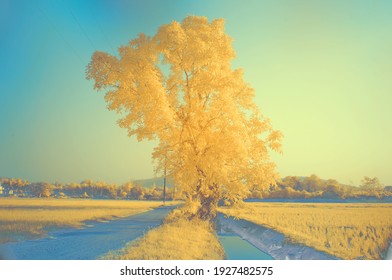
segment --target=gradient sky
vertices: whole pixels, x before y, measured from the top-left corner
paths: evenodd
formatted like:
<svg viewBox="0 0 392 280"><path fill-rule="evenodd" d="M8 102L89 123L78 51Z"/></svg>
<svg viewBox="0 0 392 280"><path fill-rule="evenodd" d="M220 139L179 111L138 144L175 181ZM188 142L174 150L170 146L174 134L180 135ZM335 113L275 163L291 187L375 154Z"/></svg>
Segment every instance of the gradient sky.
<svg viewBox="0 0 392 280"><path fill-rule="evenodd" d="M175 20L180 21L189 14L226 19L226 32L234 38L234 46L237 56L232 66L244 68L246 81L256 89L256 102L266 116L271 119L274 127L284 132L283 155L272 155L282 176L291 175L306 176L313 173L325 179L334 178L344 183L358 184L363 176L378 177L386 186L392 184L392 1L198 1L194 0L170 1L109 1L30 1L0 0L0 176L19 177L32 181L48 181L77 182L87 178L120 183L129 180L153 177L153 168L151 158L153 142L138 142L116 125L117 115L107 110L102 93L93 92L91 81L85 80L85 68L96 49L114 54L117 48L143 32L153 36L161 24Z"/></svg>

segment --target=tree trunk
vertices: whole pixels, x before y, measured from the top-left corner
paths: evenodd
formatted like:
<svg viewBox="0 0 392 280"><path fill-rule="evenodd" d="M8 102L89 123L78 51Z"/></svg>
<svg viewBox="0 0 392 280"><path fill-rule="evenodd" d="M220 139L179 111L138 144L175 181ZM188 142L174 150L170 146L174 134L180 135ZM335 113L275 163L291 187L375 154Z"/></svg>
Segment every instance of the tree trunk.
<svg viewBox="0 0 392 280"><path fill-rule="evenodd" d="M199 219L204 220L212 220L216 217L217 213L218 199L214 197L201 197L200 200L201 205L197 211L196 215Z"/></svg>
<svg viewBox="0 0 392 280"><path fill-rule="evenodd" d="M200 202L200 206L197 211L195 215L198 218L202 220L212 220L216 217L218 204L220 197L217 184L214 184L207 187L213 192L209 192L210 195L206 196L201 192L199 187L198 191L199 190L197 194L196 195L195 199Z"/></svg>

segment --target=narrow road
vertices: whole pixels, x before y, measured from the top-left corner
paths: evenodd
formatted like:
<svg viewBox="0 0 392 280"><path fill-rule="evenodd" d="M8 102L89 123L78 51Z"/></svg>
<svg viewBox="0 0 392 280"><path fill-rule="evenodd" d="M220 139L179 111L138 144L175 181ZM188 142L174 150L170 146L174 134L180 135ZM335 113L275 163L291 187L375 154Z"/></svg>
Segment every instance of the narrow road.
<svg viewBox="0 0 392 280"><path fill-rule="evenodd" d="M123 247L128 242L140 237L150 229L160 225L163 219L174 207L169 206L157 208L147 212L108 222L97 222L89 223L85 228L79 229L69 229L52 232L49 237L37 240L33 240L14 243L8 243L0 245L0 257L4 259L39 260L88 260L95 259L111 250L117 250Z"/></svg>

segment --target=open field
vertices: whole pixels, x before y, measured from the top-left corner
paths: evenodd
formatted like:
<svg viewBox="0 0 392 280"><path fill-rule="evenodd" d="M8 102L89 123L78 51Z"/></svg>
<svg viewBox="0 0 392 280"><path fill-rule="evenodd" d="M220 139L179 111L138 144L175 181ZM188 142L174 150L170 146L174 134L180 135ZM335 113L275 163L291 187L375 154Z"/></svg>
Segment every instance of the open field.
<svg viewBox="0 0 392 280"><path fill-rule="evenodd" d="M104 259L121 259L150 260L207 260L224 259L225 255L224 250L213 230L207 221L180 219L172 222L167 222L161 226L151 230L145 235L139 239L129 243L126 247L118 251L112 252L102 257Z"/></svg>
<svg viewBox="0 0 392 280"><path fill-rule="evenodd" d="M233 216L272 228L286 235L292 242L301 243L344 259L380 259L383 253L387 249L392 238L392 204L359 204L305 203L246 203L245 207L241 209L236 209L220 208L221 212L227 215Z"/></svg>
<svg viewBox="0 0 392 280"><path fill-rule="evenodd" d="M61 227L79 227L83 226L84 222L92 220L103 221L119 217L123 217L143 212L162 205L162 202L156 201L142 201L96 200L73 200L43 199L30 199L2 198L0 201L0 243L3 243L28 238L36 238L44 236L49 231Z"/></svg>

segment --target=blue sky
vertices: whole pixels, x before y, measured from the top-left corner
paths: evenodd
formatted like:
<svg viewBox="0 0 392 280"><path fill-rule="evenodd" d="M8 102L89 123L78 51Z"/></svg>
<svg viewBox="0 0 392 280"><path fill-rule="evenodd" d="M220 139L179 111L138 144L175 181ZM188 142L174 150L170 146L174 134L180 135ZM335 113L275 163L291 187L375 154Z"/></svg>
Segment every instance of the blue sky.
<svg viewBox="0 0 392 280"><path fill-rule="evenodd" d="M384 184L392 185L392 124L392 76L392 2L388 1L129 1L14 1L0 0L0 176L20 177L33 181L80 181L87 178L120 183L127 180L153 177L151 153L154 142L138 142L116 125L117 115L107 110L102 93L93 92L92 82L85 79L85 68L96 49L114 54L117 49L142 32L153 35L160 25L175 20L180 21L189 14L226 19L226 32L234 38L234 45L237 55L232 67L244 68L246 81L256 89L256 102L263 112L284 135L283 155L272 155L282 176L293 175L305 176L314 173L323 178L335 178L345 183L358 184L363 176L379 177Z"/></svg>

